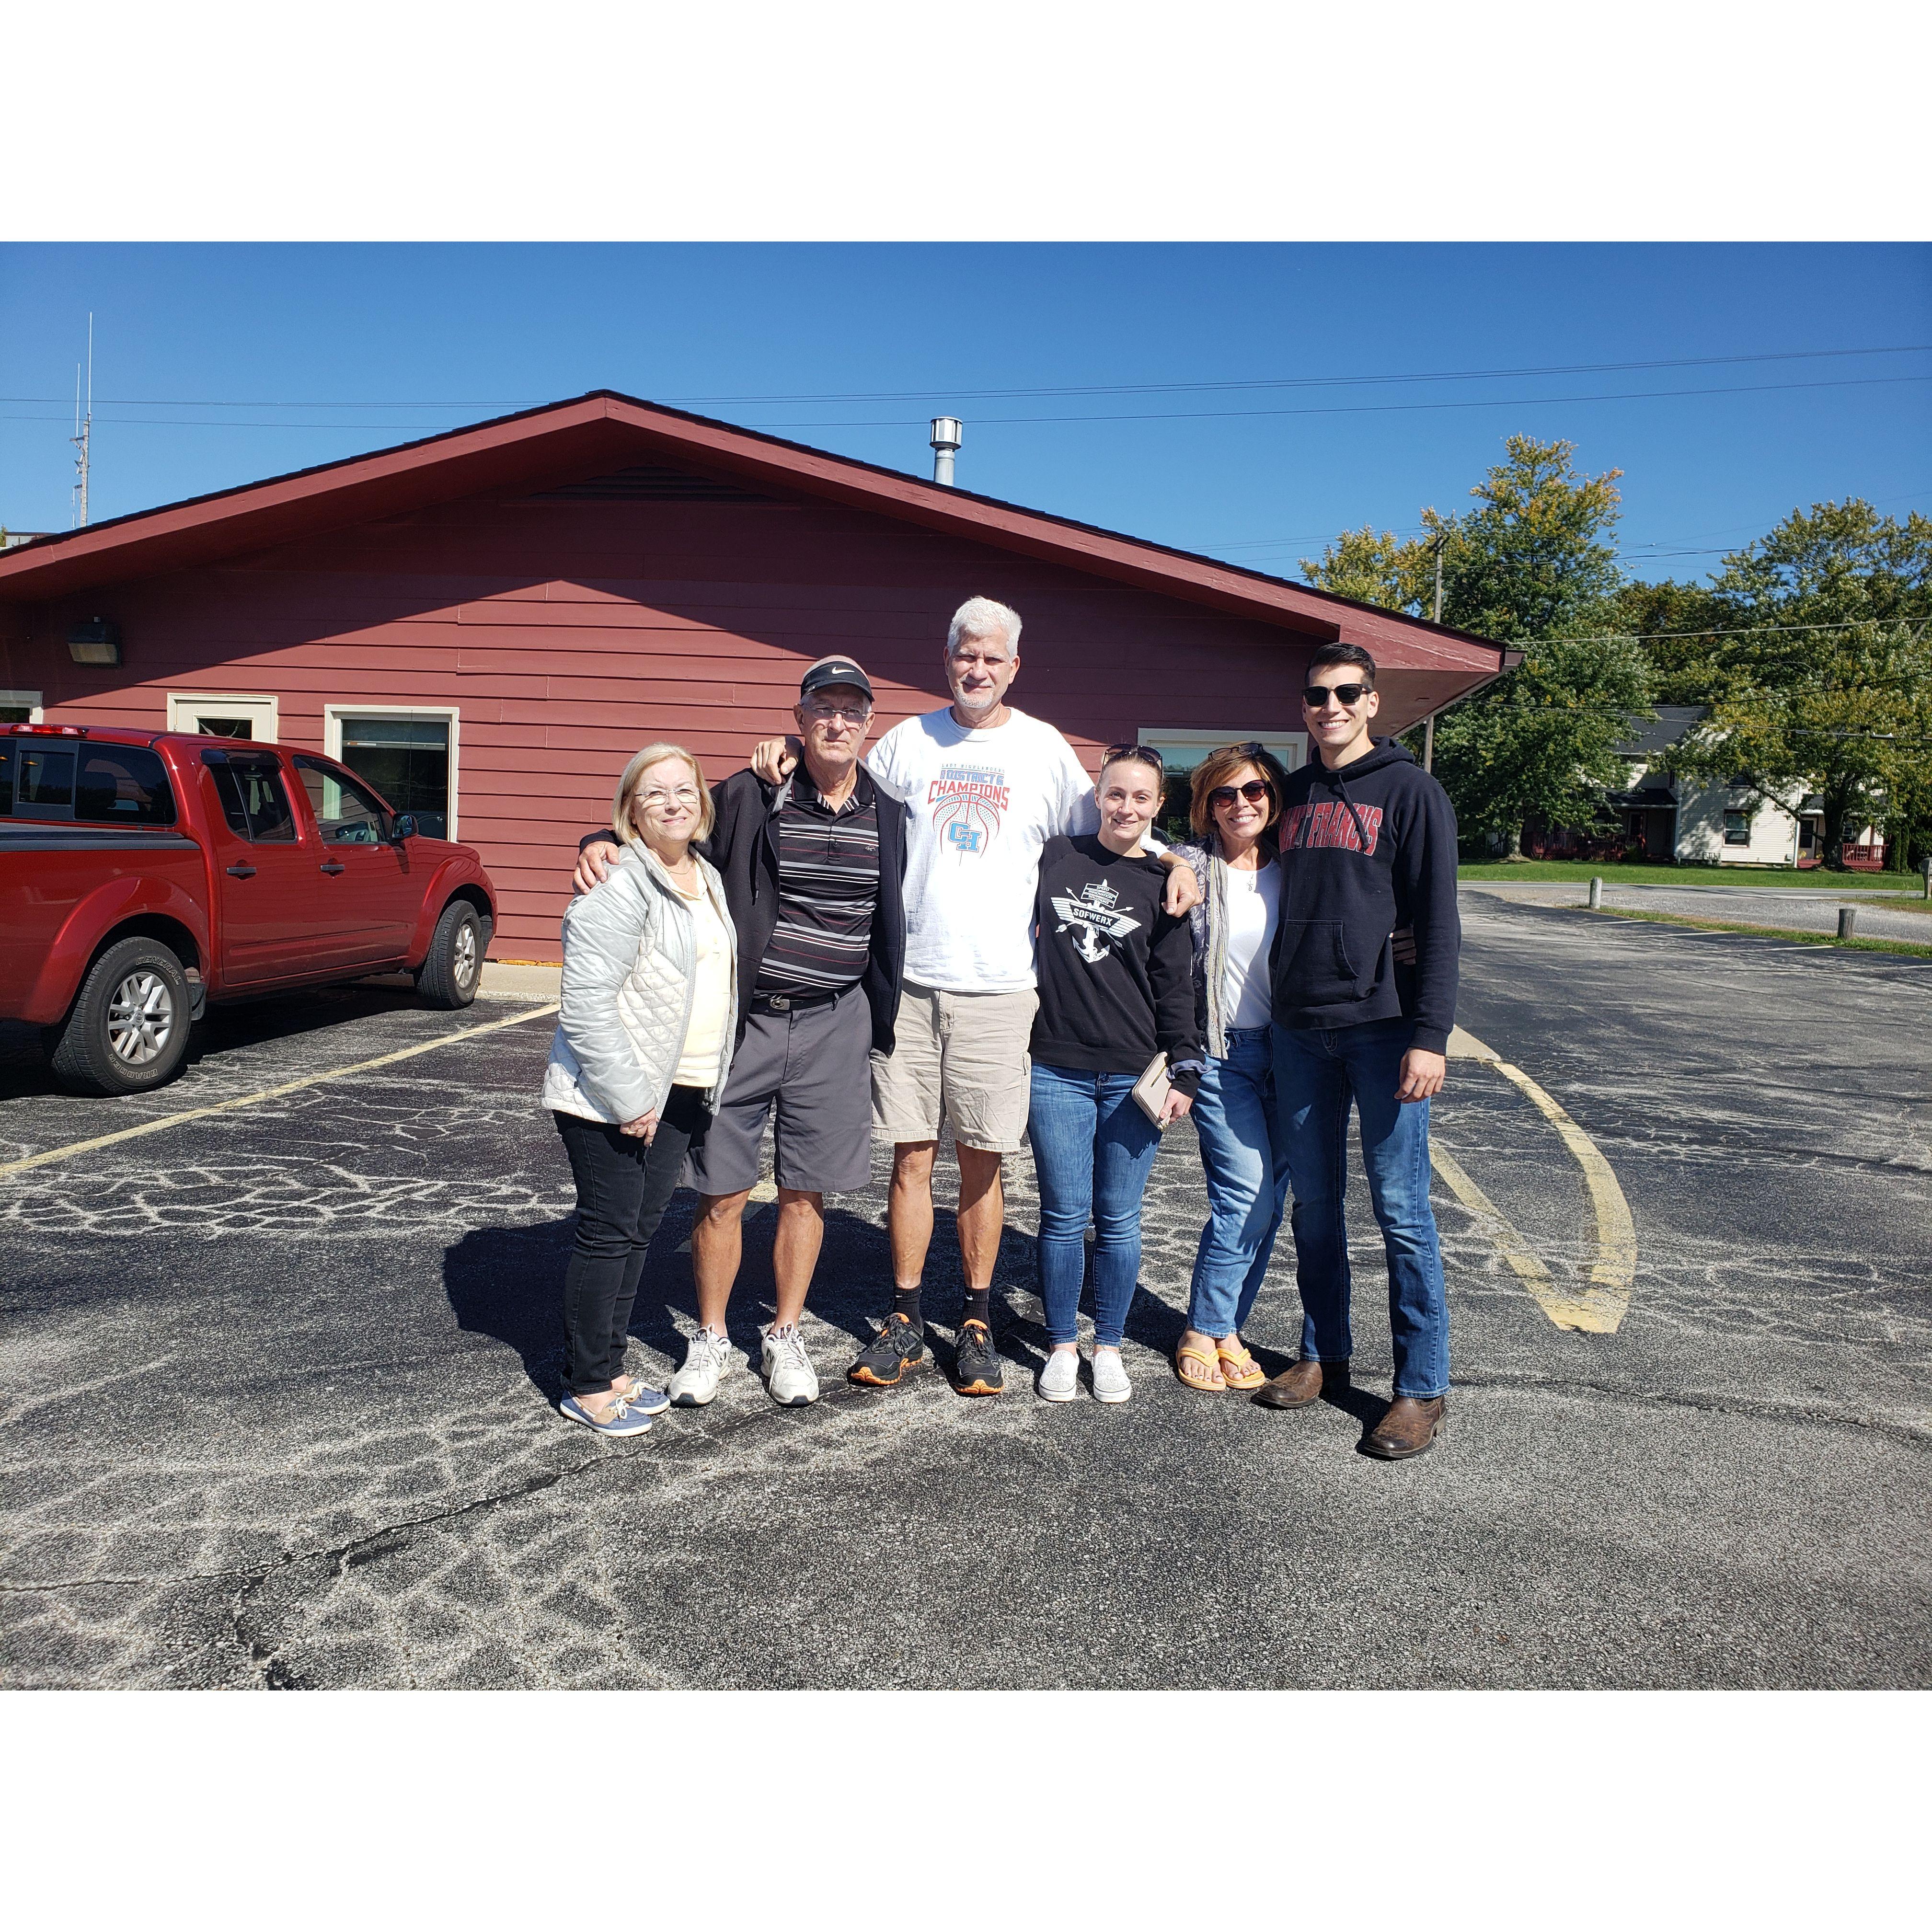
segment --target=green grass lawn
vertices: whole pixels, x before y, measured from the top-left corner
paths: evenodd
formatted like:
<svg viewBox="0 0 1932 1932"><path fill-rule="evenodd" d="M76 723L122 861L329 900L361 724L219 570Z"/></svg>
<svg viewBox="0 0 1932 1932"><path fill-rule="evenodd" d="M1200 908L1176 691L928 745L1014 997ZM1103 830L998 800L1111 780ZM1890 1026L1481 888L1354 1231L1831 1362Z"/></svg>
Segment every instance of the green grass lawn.
<svg viewBox="0 0 1932 1932"><path fill-rule="evenodd" d="M1830 872L1821 868L1805 871L1772 867L1668 866L1595 862L1525 861L1459 866L1458 878L1463 880L1586 883L1592 876L1602 876L1606 885L1742 886L1814 888L1840 892L1863 890L1922 891L1923 884L1916 873Z"/></svg>

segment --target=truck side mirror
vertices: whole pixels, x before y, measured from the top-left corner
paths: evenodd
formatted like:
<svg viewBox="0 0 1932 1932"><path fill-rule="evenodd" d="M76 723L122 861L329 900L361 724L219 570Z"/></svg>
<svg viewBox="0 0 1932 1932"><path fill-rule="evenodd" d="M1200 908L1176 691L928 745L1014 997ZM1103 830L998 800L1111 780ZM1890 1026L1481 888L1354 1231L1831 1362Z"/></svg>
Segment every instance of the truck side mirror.
<svg viewBox="0 0 1932 1932"><path fill-rule="evenodd" d="M396 816L392 820L390 836L392 842L399 844L419 834L416 814L404 813Z"/></svg>

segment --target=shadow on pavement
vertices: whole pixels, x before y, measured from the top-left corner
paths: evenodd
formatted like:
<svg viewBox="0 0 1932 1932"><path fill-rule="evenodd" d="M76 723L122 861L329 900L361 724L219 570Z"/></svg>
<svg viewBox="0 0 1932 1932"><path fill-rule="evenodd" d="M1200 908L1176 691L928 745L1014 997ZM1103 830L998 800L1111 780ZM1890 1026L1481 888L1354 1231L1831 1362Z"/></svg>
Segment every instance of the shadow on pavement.
<svg viewBox="0 0 1932 1932"><path fill-rule="evenodd" d="M563 1394L561 1290L574 1238L576 1220L573 1214L550 1222L474 1229L444 1250L445 1292L461 1330L489 1336L515 1350L532 1384L552 1403ZM858 1215L835 1208L826 1214L826 1239L808 1306L813 1316L847 1331L857 1347L871 1341L886 1300L890 1273L884 1232ZM674 1364L682 1361L696 1304L687 1244L698 1199L688 1188L674 1195L652 1244L632 1311L629 1333ZM746 1215L742 1264L728 1317L731 1341L757 1361L761 1328L774 1316L770 1216Z"/></svg>
<svg viewBox="0 0 1932 1932"><path fill-rule="evenodd" d="M402 1010L421 1010L421 1003L407 986L352 985L315 988L213 1006L194 1028L179 1070L157 1091L164 1091L186 1072L223 1054L275 1041L301 1039L369 1017ZM62 1093L50 1067L43 1028L20 1021L0 1021L0 1100Z"/></svg>

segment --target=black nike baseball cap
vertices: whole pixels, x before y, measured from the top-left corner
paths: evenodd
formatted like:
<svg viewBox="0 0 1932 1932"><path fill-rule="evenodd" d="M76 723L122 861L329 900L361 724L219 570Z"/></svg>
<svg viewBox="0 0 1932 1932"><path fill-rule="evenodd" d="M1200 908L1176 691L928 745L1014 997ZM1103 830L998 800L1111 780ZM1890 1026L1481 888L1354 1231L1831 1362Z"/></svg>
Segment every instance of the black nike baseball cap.
<svg viewBox="0 0 1932 1932"><path fill-rule="evenodd" d="M849 686L861 690L870 701L875 697L868 676L855 661L844 656L834 656L820 658L808 668L802 679L799 692L802 698L820 688L832 686Z"/></svg>

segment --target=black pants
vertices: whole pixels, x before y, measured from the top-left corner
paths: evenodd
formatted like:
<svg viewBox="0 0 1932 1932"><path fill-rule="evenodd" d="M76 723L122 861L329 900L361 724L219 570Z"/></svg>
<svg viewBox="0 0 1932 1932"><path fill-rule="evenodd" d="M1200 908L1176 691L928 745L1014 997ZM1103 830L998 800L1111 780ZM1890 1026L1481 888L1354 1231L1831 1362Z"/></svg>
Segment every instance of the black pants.
<svg viewBox="0 0 1932 1932"><path fill-rule="evenodd" d="M553 1113L572 1168L578 1196L578 1227L563 1288L566 1384L572 1394L601 1394L622 1372L630 1317L647 1251L673 1192L686 1153L709 1119L698 1089L673 1086L651 1142L623 1134L619 1127L561 1112Z"/></svg>

